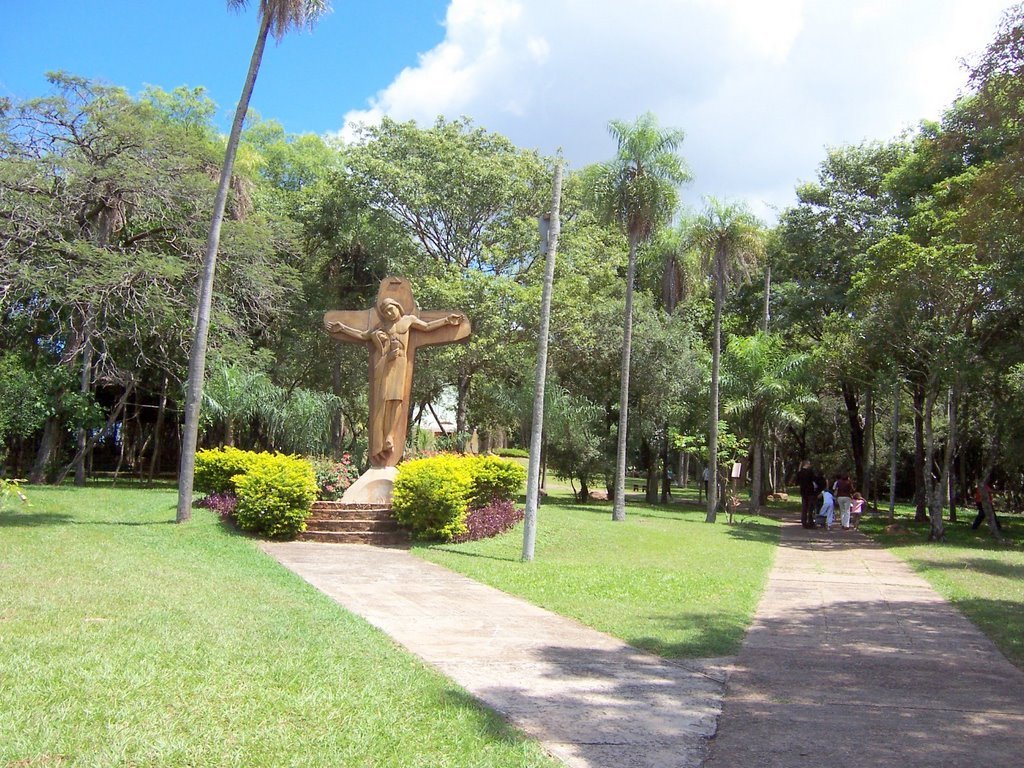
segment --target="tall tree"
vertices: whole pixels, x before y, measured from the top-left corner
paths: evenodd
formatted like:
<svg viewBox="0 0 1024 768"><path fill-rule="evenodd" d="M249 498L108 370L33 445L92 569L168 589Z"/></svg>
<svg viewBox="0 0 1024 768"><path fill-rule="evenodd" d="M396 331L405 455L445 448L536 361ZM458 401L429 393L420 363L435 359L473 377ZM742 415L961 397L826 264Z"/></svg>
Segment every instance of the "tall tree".
<svg viewBox="0 0 1024 768"><path fill-rule="evenodd" d="M728 414L745 417L750 436L753 459L751 473L752 481L750 508L751 514L756 514L761 502L762 478L762 458L765 441L773 427L799 423L802 419L802 408L815 400L806 386L804 374L809 358L807 353L786 349L782 336L760 332L751 336L730 338L725 362L723 380L727 397L725 409Z"/></svg>
<svg viewBox="0 0 1024 768"><path fill-rule="evenodd" d="M363 129L361 143L347 152L348 179L374 210L384 213L404 230L417 251L413 258L397 266L417 275L416 295L424 305L457 306L474 319L473 336L464 344L431 353L429 362L420 362L414 392L430 381L457 386L456 427L461 436L471 431L471 403L480 388L519 371L524 350L533 344L526 331L531 316L514 317L529 306L521 298L536 261L536 215L547 206L552 167L535 152L520 149L504 136L475 126L467 119L447 121L442 118L425 128L384 118L379 125Z"/></svg>
<svg viewBox="0 0 1024 768"><path fill-rule="evenodd" d="M183 523L191 518L191 513L195 460L210 321L214 277L221 230L234 163L245 117L268 37L272 33L279 42L289 29L313 25L320 16L329 10L329 0L261 0L259 8L260 26L244 85L235 113L223 161L205 253L197 303L195 333L190 354L187 392L179 474L179 492L176 520ZM227 0L228 8L245 8L248 0Z"/></svg>
<svg viewBox="0 0 1024 768"><path fill-rule="evenodd" d="M760 221L741 203L725 203L710 197L703 213L687 225L687 239L702 257L706 272L710 272L713 279L714 295L714 322L713 326L708 448L709 466L713 474L708 490L707 522L715 523L718 500L717 487L721 337L722 314L729 283L736 278L748 279L764 252L764 232Z"/></svg>
<svg viewBox="0 0 1024 768"><path fill-rule="evenodd" d="M650 112L641 115L632 125L615 119L609 123L609 130L619 147L615 159L599 166L592 180L594 198L603 217L621 226L627 234L629 246L620 386L619 416L613 520L625 520L625 481L630 365L633 317L633 296L638 246L649 238L658 226L668 223L674 214L678 199L677 187L691 178L684 163L676 151L685 136L680 129L660 129L654 115Z"/></svg>

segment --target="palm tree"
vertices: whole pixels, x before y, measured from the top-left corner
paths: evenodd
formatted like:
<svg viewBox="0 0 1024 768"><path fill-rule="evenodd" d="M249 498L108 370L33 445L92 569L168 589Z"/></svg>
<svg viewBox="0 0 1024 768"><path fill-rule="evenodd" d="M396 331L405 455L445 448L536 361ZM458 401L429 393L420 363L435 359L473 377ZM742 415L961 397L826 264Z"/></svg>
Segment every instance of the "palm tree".
<svg viewBox="0 0 1024 768"><path fill-rule="evenodd" d="M198 439L199 414L202 397L213 285L220 234L233 167L242 128L268 36L271 32L279 42L289 29L313 25L330 7L329 0L259 0L260 27L243 88L236 110L228 141L215 200L211 226L205 251L197 304L195 333L190 354L188 380L179 472L179 492L176 520L183 523L191 518L195 455ZM227 0L227 7L241 9L248 5L248 0Z"/></svg>
<svg viewBox="0 0 1024 768"><path fill-rule="evenodd" d="M746 417L750 433L753 459L750 512L755 515L761 502L762 484L762 459L765 440L773 428L802 421L803 408L811 404L815 399L805 385L803 374L809 359L808 354L786 348L783 338L776 334L760 332L750 336L730 338L722 378L727 394L731 393L725 408L728 414Z"/></svg>
<svg viewBox="0 0 1024 768"><path fill-rule="evenodd" d="M592 190L598 210L606 220L621 225L628 237L629 253L626 288L616 473L613 520L625 520L625 475L630 361L632 334L633 294L638 246L650 237L657 227L670 221L677 204L677 187L690 178L684 163L675 151L684 138L683 132L676 129L660 129L654 115L648 112L638 118L632 125L617 120L609 121L609 131L617 141L618 149L615 159L598 167L592 181Z"/></svg>
<svg viewBox="0 0 1024 768"><path fill-rule="evenodd" d="M761 222L741 203L724 203L709 197L704 211L687 225L687 240L700 254L706 273L710 272L714 283L714 326L712 346L712 370L708 449L709 465L712 475L708 490L707 522L713 523L716 518L718 498L717 487L718 453L719 393L721 338L721 320L728 284L736 278L748 279L764 251L764 236Z"/></svg>

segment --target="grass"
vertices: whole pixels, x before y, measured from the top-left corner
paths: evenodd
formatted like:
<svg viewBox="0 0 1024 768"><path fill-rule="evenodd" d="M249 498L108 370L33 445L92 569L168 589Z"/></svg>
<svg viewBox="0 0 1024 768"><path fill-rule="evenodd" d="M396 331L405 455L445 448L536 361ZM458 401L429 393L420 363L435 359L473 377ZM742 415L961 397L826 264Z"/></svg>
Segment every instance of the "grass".
<svg viewBox="0 0 1024 768"><path fill-rule="evenodd" d="M521 563L522 525L497 538L454 545L418 545L415 554L614 636L665 657L700 657L733 655L738 649L764 587L778 538L778 524L772 520L742 516L736 525L704 524L704 512L696 507L628 505L626 522L612 522L609 504L582 504L549 500L539 508L535 561Z"/></svg>
<svg viewBox="0 0 1024 768"><path fill-rule="evenodd" d="M31 507L0 510L0 766L554 766L540 749L446 680L260 552L253 541L228 530L202 509L187 526L173 524L175 497L173 490L30 488Z"/></svg>
<svg viewBox="0 0 1024 768"><path fill-rule="evenodd" d="M1019 515L1000 515L1006 543L1001 545L992 539L985 526L975 532L970 526L976 513L969 508L960 510L960 522L945 524L947 541L941 544L928 543L929 523L913 523L913 509L908 506L897 506L897 525L890 529L887 515L865 517L860 528L911 566L990 638L1011 662L1024 670L1024 522Z"/></svg>

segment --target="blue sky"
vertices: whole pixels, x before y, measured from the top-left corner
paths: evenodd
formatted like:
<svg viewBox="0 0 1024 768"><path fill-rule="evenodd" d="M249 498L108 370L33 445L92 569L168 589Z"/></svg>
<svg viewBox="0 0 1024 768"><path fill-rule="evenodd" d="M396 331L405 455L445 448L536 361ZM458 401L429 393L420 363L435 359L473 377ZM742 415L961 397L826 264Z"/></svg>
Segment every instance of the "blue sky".
<svg viewBox="0 0 1024 768"><path fill-rule="evenodd" d="M294 33L268 48L251 105L265 118L278 119L288 131L353 136L352 126L387 115L428 125L439 115L472 117L478 125L507 135L520 146L551 154L560 148L572 169L613 156L615 148L606 128L609 118L631 120L646 110L687 135L681 150L695 178L683 191L686 204L699 208L705 195L744 200L768 222L794 199L794 186L812 179L829 146L892 138L926 119L937 119L967 85L963 61L976 58L992 38L1008 0L629 0L334 0L334 10L312 32ZM216 0L54 0L50 2L7 0L0 36L0 97L28 98L45 92L44 71L58 68L140 92L144 84L204 86L220 107L221 124L226 127L245 74L256 30L255 11L238 16Z"/></svg>
<svg viewBox="0 0 1024 768"><path fill-rule="evenodd" d="M227 128L246 73L257 30L256 0L242 13L230 11L219 0L57 0L50 2L6 0L4 25L0 25L0 95L22 99L44 94L46 87L44 72L58 69L121 86L136 94L148 83L169 90L181 85L205 86L220 109L220 122ZM428 50L443 41L446 0L390 0L386 2L339 0L311 32L291 33L279 43L269 42L251 105L265 117L279 119L290 132L322 132L339 129L348 110L364 105L368 97L387 86L404 67L416 65L418 52Z"/></svg>

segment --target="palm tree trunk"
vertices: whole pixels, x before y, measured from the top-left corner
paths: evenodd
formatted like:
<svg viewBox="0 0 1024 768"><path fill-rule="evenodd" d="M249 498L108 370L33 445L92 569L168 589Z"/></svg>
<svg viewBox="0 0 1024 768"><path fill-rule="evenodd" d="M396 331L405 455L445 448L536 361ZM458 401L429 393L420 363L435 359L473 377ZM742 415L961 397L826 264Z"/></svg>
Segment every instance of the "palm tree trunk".
<svg viewBox="0 0 1024 768"><path fill-rule="evenodd" d="M546 256L542 294L537 366L535 377L535 386L528 470L526 502L524 512L524 537L522 555L522 561L533 561L535 550L537 511L541 481L541 457L543 441L544 411L547 359L550 322L550 310L557 245L560 229L560 204L562 180L562 162L557 160L554 171L552 198L552 207L546 239L542 246Z"/></svg>
<svg viewBox="0 0 1024 768"><path fill-rule="evenodd" d="M179 491L176 519L178 523L191 520L195 457L198 440L199 415L203 388L215 269L220 236L233 167L243 125L269 33L272 13L264 12L261 16L261 22L242 93L236 109L222 167L204 259L197 308L195 334L190 355L184 425L179 472Z"/></svg>
<svg viewBox="0 0 1024 768"><path fill-rule="evenodd" d="M716 519L718 499L718 437L719 391L721 341L721 324L724 301L725 283L724 264L725 258L724 247L719 245L716 254L713 340L712 345L712 369L710 399L708 454L708 459L711 477L708 485L706 522L714 523Z"/></svg>
<svg viewBox="0 0 1024 768"><path fill-rule="evenodd" d="M620 400L617 442L616 476L612 519L616 521L625 521L625 481L628 415L629 380L631 356L633 305L633 285L635 278L637 249L639 241L639 232L629 232L629 254L626 284L624 329L622 359L620 378Z"/></svg>

